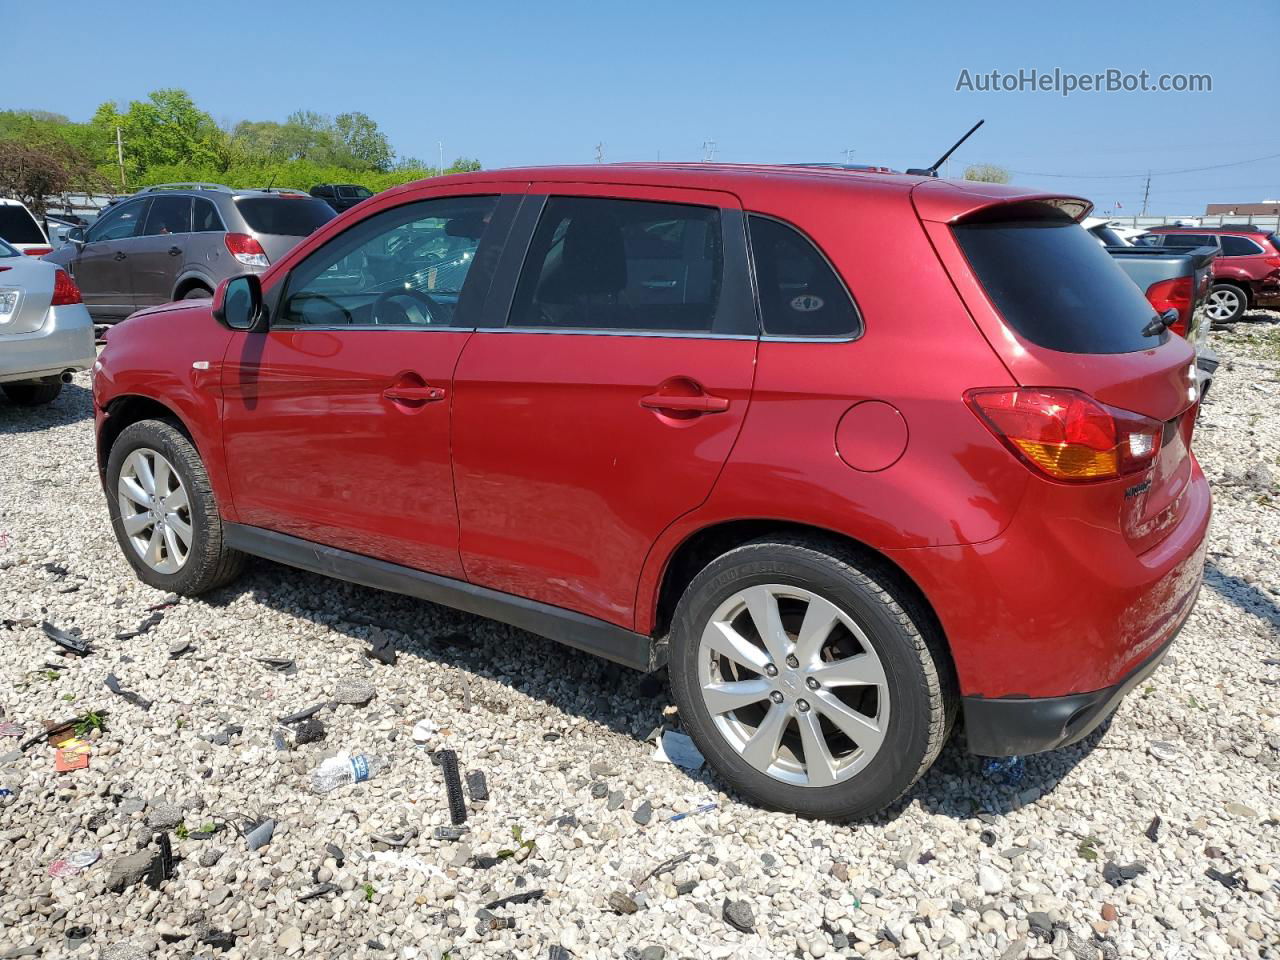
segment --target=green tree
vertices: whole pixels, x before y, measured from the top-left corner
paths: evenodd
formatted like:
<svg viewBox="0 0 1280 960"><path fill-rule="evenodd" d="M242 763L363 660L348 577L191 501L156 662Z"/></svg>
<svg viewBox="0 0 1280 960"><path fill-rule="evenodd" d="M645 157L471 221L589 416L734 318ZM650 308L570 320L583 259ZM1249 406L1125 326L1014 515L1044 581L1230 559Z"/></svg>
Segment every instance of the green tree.
<svg viewBox="0 0 1280 960"><path fill-rule="evenodd" d="M1009 172L1004 168L993 164L981 163L969 165L964 172L964 180L1005 184L1009 183L1011 178Z"/></svg>
<svg viewBox="0 0 1280 960"><path fill-rule="evenodd" d="M150 168L163 165L188 164L225 168L231 161L230 141L207 112L199 110L186 92L178 89L152 91L146 100L134 100L123 114L112 103L103 103L96 112L90 123L114 142L117 126L121 130L125 145L126 169L132 180Z"/></svg>
<svg viewBox="0 0 1280 960"><path fill-rule="evenodd" d="M378 128L376 122L363 112L354 112L337 115L333 124L338 138L358 168L385 172L391 168L393 154L387 137Z"/></svg>

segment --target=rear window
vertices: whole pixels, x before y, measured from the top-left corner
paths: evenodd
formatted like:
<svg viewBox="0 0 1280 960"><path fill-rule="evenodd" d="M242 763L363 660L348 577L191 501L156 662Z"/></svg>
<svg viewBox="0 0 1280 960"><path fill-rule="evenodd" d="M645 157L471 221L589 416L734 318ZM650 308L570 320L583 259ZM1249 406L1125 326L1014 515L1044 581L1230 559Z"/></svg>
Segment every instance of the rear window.
<svg viewBox="0 0 1280 960"><path fill-rule="evenodd" d="M1082 354L1117 354L1153 348L1168 336L1144 337L1141 332L1155 314L1144 295L1089 233L1073 222L1030 220L959 225L952 229L975 274L1007 324L1029 341L1049 349Z"/></svg>
<svg viewBox="0 0 1280 960"><path fill-rule="evenodd" d="M45 243L46 239L42 234L36 221L22 205L0 203L0 237L10 243L36 244Z"/></svg>
<svg viewBox="0 0 1280 960"><path fill-rule="evenodd" d="M334 210L322 201L296 197L242 197L235 200L236 206L251 230L257 233L304 237L336 216Z"/></svg>

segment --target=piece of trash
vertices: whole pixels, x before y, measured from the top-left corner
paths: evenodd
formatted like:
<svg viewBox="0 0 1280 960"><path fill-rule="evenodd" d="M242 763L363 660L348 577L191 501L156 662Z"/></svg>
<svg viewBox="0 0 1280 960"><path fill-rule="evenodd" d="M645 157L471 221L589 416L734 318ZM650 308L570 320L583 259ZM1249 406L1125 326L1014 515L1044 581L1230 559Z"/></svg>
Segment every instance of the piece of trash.
<svg viewBox="0 0 1280 960"><path fill-rule="evenodd" d="M140 622L136 629L118 632L116 635L116 640L128 640L146 634L163 620L163 613L156 612L151 614Z"/></svg>
<svg viewBox="0 0 1280 960"><path fill-rule="evenodd" d="M273 742L274 746L277 751L284 751L288 749L288 745L286 741L286 732L284 728L278 728L273 731Z"/></svg>
<svg viewBox="0 0 1280 960"><path fill-rule="evenodd" d="M1205 876L1219 883L1228 889L1234 889L1244 884L1243 879L1239 875L1241 872L1241 868L1236 868L1228 873L1224 873L1213 867L1209 867L1205 872Z"/></svg>
<svg viewBox="0 0 1280 960"><path fill-rule="evenodd" d="M416 723L412 729L411 736L414 741L420 743L426 743L431 741L438 732L440 728L435 722L428 718L424 718Z"/></svg>
<svg viewBox="0 0 1280 960"><path fill-rule="evenodd" d="M25 731L25 727L19 724L9 721L0 722L0 737L21 737Z"/></svg>
<svg viewBox="0 0 1280 960"><path fill-rule="evenodd" d="M301 746L320 741L326 737L326 730L322 722L317 718L309 718L296 726L293 740L295 746Z"/></svg>
<svg viewBox="0 0 1280 960"><path fill-rule="evenodd" d="M656 746L652 759L659 762L670 763L687 770L695 771L701 768L705 762L701 753L688 735L668 730L663 733Z"/></svg>
<svg viewBox="0 0 1280 960"><path fill-rule="evenodd" d="M1160 828L1162 824L1162 819L1158 814L1153 817L1145 831L1146 836L1152 843L1157 842Z"/></svg>
<svg viewBox="0 0 1280 960"><path fill-rule="evenodd" d="M176 605L181 601L181 597L175 593L168 593L163 600L146 608L149 611L159 611Z"/></svg>
<svg viewBox="0 0 1280 960"><path fill-rule="evenodd" d="M83 720L83 716L76 716L58 723L52 724L47 722L44 731L35 734L20 742L18 747L18 751L24 751L34 744L46 738L50 745L56 746L60 745L60 735L77 727ZM97 710L91 711L100 717L105 717L105 711Z"/></svg>
<svg viewBox="0 0 1280 960"><path fill-rule="evenodd" d="M455 826L466 822L467 815L459 773L458 759L455 750L441 750L434 753L433 760L440 766L444 779L451 820Z"/></svg>
<svg viewBox="0 0 1280 960"><path fill-rule="evenodd" d="M538 888L491 901L484 906L485 910L493 911L508 906L529 903L541 899L545 896L545 889Z"/></svg>
<svg viewBox="0 0 1280 960"><path fill-rule="evenodd" d="M1178 756L1178 749L1175 744L1163 741L1152 741L1148 746L1148 753L1155 758L1163 762L1172 762L1176 760Z"/></svg>
<svg viewBox="0 0 1280 960"><path fill-rule="evenodd" d="M369 838L371 842L378 843L391 847L402 848L406 846L411 838L410 836L402 835L391 836L376 834L371 834Z"/></svg>
<svg viewBox="0 0 1280 960"><path fill-rule="evenodd" d="M397 651L394 643L389 636L384 634L373 640L368 656L386 665L394 666L397 662Z"/></svg>
<svg viewBox="0 0 1280 960"><path fill-rule="evenodd" d="M55 770L59 772L67 772L87 768L89 764L89 758L91 750L90 744L77 738L73 738L64 742L55 752Z"/></svg>
<svg viewBox="0 0 1280 960"><path fill-rule="evenodd" d="M6 630L12 630L15 628L28 628L36 626L36 620L29 618L6 618L1 622Z"/></svg>
<svg viewBox="0 0 1280 960"><path fill-rule="evenodd" d="M280 723L286 725L297 723L308 719L314 716L322 710L326 708L327 703L320 703L284 717L279 718Z"/></svg>
<svg viewBox="0 0 1280 960"><path fill-rule="evenodd" d="M345 785L364 782L377 776L388 767L387 761L375 756L359 754L353 756L345 753L341 753L324 761L311 774L312 790L317 793L326 793Z"/></svg>
<svg viewBox="0 0 1280 960"><path fill-rule="evenodd" d="M273 819L266 819L245 834L247 849L252 852L268 844L272 837L276 824Z"/></svg>
<svg viewBox="0 0 1280 960"><path fill-rule="evenodd" d="M47 636L62 648L78 656L84 657L93 652L90 644L85 640L66 632L47 621L42 621L42 628Z"/></svg>
<svg viewBox="0 0 1280 960"><path fill-rule="evenodd" d="M122 689L117 677L113 673L106 676L105 684L110 691L145 711L149 711L153 705L152 701L148 700L135 692Z"/></svg>
<svg viewBox="0 0 1280 960"><path fill-rule="evenodd" d="M345 855L342 849L335 844L331 843L326 843L324 848L327 854L341 867L345 861Z"/></svg>
<svg viewBox="0 0 1280 960"><path fill-rule="evenodd" d="M1103 869L1103 878L1114 887L1119 887L1129 880L1147 872L1147 866L1139 862L1126 865L1118 865L1108 860Z"/></svg>
<svg viewBox="0 0 1280 960"><path fill-rule="evenodd" d="M170 646L168 654L170 660L176 660L192 650L193 646L190 641L183 640Z"/></svg>
<svg viewBox="0 0 1280 960"><path fill-rule="evenodd" d="M100 859L101 855L99 850L94 849L77 852L51 862L48 868L49 875L58 878L67 878L77 875L90 867Z"/></svg>
<svg viewBox="0 0 1280 960"><path fill-rule="evenodd" d="M50 562L42 565L44 570L58 577L64 577L69 573L69 569L65 566L60 564Z"/></svg>
<svg viewBox="0 0 1280 960"><path fill-rule="evenodd" d="M316 887L299 895L296 899L300 902L305 902L327 894L339 891L340 887L332 883L323 883Z"/></svg>
<svg viewBox="0 0 1280 960"><path fill-rule="evenodd" d="M296 660L291 658L273 657L256 657L255 660L260 663L275 671L290 674L296 673Z"/></svg>
<svg viewBox="0 0 1280 960"><path fill-rule="evenodd" d="M472 802L482 802L490 799L485 775L483 771L473 770L467 772L466 779L467 792Z"/></svg>
<svg viewBox="0 0 1280 960"><path fill-rule="evenodd" d="M1021 756L1011 756L1009 757L989 757L983 758L981 771L984 778L998 785L1013 787L1020 785L1025 775L1025 762Z"/></svg>
<svg viewBox="0 0 1280 960"><path fill-rule="evenodd" d="M390 851L376 851L369 856L375 861L414 870L426 876L442 879L446 878L443 871L413 855Z"/></svg>
<svg viewBox="0 0 1280 960"><path fill-rule="evenodd" d="M158 833L155 837L159 850L151 865L148 875L144 878L147 885L156 890L164 882L171 878L173 870L173 861L171 843L166 833Z"/></svg>
<svg viewBox="0 0 1280 960"><path fill-rule="evenodd" d="M468 831L466 827L450 826L439 826L434 829L433 835L435 839L444 841L455 842L460 840Z"/></svg>
<svg viewBox="0 0 1280 960"><path fill-rule="evenodd" d="M707 802L699 805L691 810L677 813L667 818L668 823L680 820L716 809L719 803L713 802Z"/></svg>

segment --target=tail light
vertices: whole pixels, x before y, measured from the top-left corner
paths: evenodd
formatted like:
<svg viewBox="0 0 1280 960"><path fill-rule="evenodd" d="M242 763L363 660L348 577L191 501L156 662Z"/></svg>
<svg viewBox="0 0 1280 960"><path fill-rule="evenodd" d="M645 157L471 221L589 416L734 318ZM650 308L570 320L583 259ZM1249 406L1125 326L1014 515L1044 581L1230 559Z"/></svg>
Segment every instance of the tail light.
<svg viewBox="0 0 1280 960"><path fill-rule="evenodd" d="M52 247L44 246L40 247L31 247L24 250L25 255L29 256L38 257L52 253Z"/></svg>
<svg viewBox="0 0 1280 960"><path fill-rule="evenodd" d="M269 265L269 261L263 248L255 238L249 235L236 233L226 233L224 241L229 252L241 263L252 266L265 267Z"/></svg>
<svg viewBox="0 0 1280 960"><path fill-rule="evenodd" d="M1158 313L1163 313L1171 308L1177 309L1178 320L1169 328L1180 336L1185 337L1189 329L1193 303L1193 280L1190 275L1157 282L1146 290L1146 297Z"/></svg>
<svg viewBox="0 0 1280 960"><path fill-rule="evenodd" d="M1053 388L995 389L968 390L964 398L976 415L1007 448L1036 471L1052 479L1067 482L1100 482L1140 472L1149 467L1159 451L1164 424L1139 414L1106 405L1079 391Z"/></svg>
<svg viewBox="0 0 1280 960"><path fill-rule="evenodd" d="M82 293L74 281L64 270L58 269L55 273L55 283L51 302L51 306L61 306L82 303Z"/></svg>

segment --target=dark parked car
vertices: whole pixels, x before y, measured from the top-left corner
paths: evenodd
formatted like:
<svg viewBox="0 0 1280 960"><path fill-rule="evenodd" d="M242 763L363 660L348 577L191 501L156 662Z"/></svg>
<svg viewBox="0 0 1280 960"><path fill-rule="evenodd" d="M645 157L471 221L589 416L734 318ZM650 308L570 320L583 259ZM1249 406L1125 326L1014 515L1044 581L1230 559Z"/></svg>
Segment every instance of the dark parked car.
<svg viewBox="0 0 1280 960"><path fill-rule="evenodd" d="M1213 281L1206 305L1206 314L1212 322L1229 322L1238 318L1250 307L1280 307L1280 234L1257 226L1234 224L1218 227L1156 227L1135 242L1140 245L1187 248L1221 244L1221 252L1213 267Z"/></svg>
<svg viewBox="0 0 1280 960"><path fill-rule="evenodd" d="M115 322L142 308L176 300L209 298L221 280L247 271L261 272L336 214L326 204L305 196L233 189L215 184L177 184L149 187L108 207L90 227L69 230L66 243L45 258L62 266L74 278L93 317L100 322Z"/></svg>
<svg viewBox="0 0 1280 960"><path fill-rule="evenodd" d="M1145 297L1079 223L1086 200L993 185L859 172L693 164L520 169L429 180L386 191L324 227L262 273L226 280L211 302L143 310L109 338L93 385L99 461L111 524L127 561L146 584L191 596L233 580L249 554L487 615L644 671L668 665L681 723L725 781L760 802L814 816L866 816L899 798L934 762L961 711L973 753L1011 756L1079 741L1158 665L1191 611L1201 583L1211 490L1190 448L1198 401L1191 345L1166 329Z"/></svg>
<svg viewBox="0 0 1280 960"><path fill-rule="evenodd" d="M311 188L310 195L323 200L327 203L337 212L342 212L373 196L373 191L364 186L352 184L321 184Z"/></svg>

